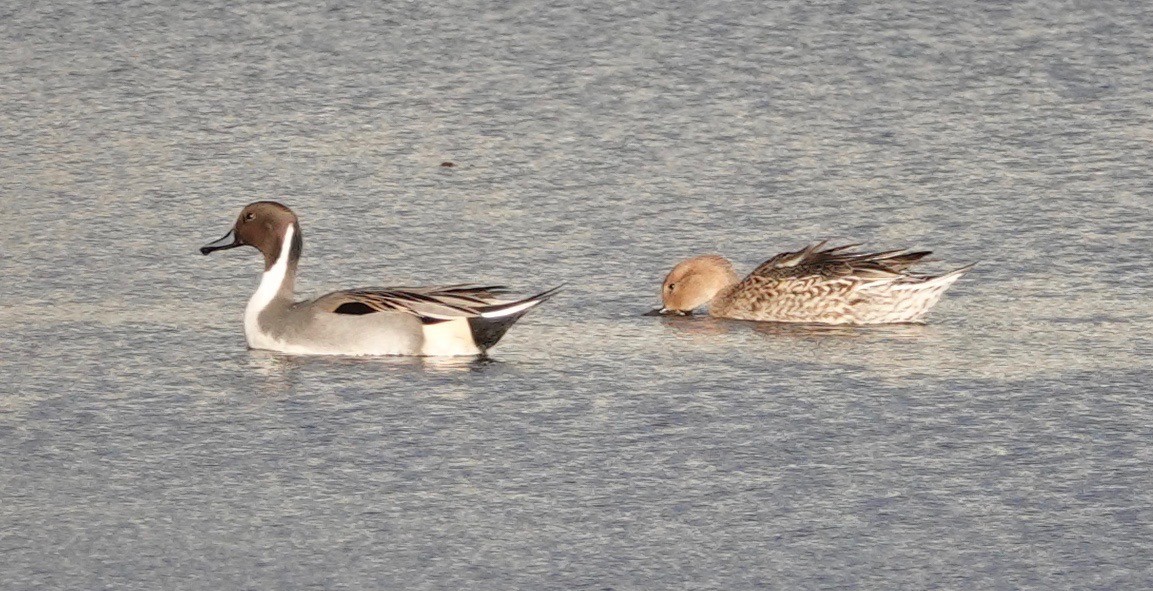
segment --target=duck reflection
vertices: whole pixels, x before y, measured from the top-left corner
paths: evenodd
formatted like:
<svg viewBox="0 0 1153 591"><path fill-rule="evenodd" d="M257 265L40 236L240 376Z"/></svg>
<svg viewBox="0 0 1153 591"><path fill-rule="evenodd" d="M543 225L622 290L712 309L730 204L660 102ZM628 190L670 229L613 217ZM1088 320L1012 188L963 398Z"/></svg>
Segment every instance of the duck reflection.
<svg viewBox="0 0 1153 591"><path fill-rule="evenodd" d="M263 350L249 350L253 369L258 373L267 377L281 376L304 368L358 368L375 367L383 369L399 370L410 369L453 373L483 371L500 363L487 355L473 356L437 357L391 356L306 356L292 355Z"/></svg>
<svg viewBox="0 0 1153 591"><path fill-rule="evenodd" d="M920 338L932 330L924 323L913 323L857 326L841 325L807 324L744 321L740 324L751 325L754 332L769 337L812 338L839 338L850 339L869 338L898 339L903 340Z"/></svg>
<svg viewBox="0 0 1153 591"><path fill-rule="evenodd" d="M753 333L769 338L810 339L857 339L862 338L907 340L921 338L933 331L924 323L914 323L875 325L834 325L735 320L708 316L676 315L659 317L661 324L685 336L694 337L705 337L722 335L736 332Z"/></svg>

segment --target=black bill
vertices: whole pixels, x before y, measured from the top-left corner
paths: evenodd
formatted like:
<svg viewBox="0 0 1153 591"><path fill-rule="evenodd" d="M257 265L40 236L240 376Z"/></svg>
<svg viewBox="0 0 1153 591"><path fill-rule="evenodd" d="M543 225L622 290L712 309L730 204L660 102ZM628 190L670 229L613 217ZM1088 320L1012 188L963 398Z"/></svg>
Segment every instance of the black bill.
<svg viewBox="0 0 1153 591"><path fill-rule="evenodd" d="M234 230L230 230L226 235L215 241L205 245L200 248L200 252L204 255L208 255L212 252L219 250L223 250L242 246L242 243L237 240Z"/></svg>

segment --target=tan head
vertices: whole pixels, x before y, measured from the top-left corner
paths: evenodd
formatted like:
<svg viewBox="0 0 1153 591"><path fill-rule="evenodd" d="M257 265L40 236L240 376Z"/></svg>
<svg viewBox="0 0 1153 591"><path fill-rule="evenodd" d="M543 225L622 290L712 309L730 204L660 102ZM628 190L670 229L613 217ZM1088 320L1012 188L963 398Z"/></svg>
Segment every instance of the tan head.
<svg viewBox="0 0 1153 591"><path fill-rule="evenodd" d="M245 206L239 215L232 230L220 239L200 248L202 254L206 255L214 251L228 249L246 245L255 247L265 256L266 270L271 268L280 256L288 229L293 228L292 242L290 246L291 260L299 259L302 243L296 215L287 207L279 203L270 201L258 201Z"/></svg>
<svg viewBox="0 0 1153 591"><path fill-rule="evenodd" d="M663 307L656 311L661 314L689 314L695 309L707 304L722 290L736 283L739 279L729 260L717 255L702 255L682 261L669 272L663 283L661 293Z"/></svg>

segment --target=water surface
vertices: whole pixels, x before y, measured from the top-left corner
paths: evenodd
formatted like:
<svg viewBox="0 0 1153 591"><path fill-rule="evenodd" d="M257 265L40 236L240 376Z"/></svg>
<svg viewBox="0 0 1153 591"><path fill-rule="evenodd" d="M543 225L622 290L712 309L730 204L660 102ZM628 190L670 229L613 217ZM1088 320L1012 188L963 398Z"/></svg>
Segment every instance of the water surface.
<svg viewBox="0 0 1153 591"><path fill-rule="evenodd" d="M0 575L9 589L1135 589L1153 587L1152 314L1149 251L1153 213L1148 167L1153 158L1153 15L1143 2L721 2L396 2L374 7L300 2L92 3L65 0L0 8L0 393ZM497 281L527 292L567 282L567 290L516 325L489 360L299 358L245 350L240 314L261 268L254 250L199 257L195 248L222 235L243 203L278 198L300 213L306 243L299 287L302 296L351 285ZM935 270L980 261L921 326L818 330L698 318L646 319L662 276L680 257L721 251L746 270L779 251L824 239L936 250Z"/></svg>

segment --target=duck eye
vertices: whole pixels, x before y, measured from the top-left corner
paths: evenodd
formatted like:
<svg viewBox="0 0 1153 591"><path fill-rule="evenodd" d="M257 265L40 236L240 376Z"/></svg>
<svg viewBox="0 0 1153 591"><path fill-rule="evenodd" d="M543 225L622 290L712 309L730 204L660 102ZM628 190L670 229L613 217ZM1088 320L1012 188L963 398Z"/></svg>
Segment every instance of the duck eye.
<svg viewBox="0 0 1153 591"><path fill-rule="evenodd" d="M250 212L245 215L244 220L247 221L251 221L255 218L255 214L251 212Z"/></svg>

